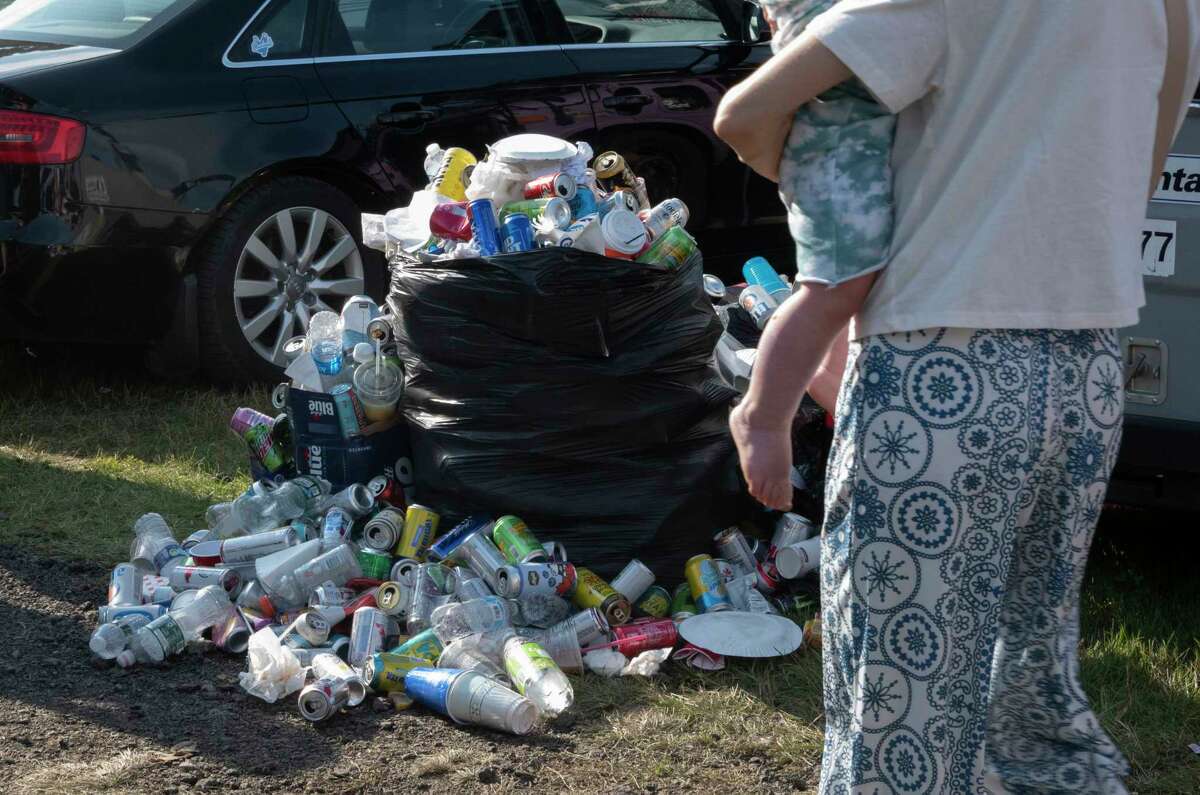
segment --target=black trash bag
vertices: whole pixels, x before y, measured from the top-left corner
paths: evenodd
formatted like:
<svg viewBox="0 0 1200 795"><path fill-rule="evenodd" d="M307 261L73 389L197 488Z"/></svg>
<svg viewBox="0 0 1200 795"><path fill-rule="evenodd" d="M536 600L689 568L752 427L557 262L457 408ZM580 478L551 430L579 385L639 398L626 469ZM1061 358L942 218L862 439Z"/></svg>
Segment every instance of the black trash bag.
<svg viewBox="0 0 1200 795"><path fill-rule="evenodd" d="M726 419L733 392L721 384L709 362L722 327L702 287L702 260L698 255L677 270L625 262L571 249L557 248L491 258L394 264L389 300L407 383L402 408L410 427L418 499L443 515L443 526L471 513L520 515L543 541L562 541L572 561L609 577L636 556L664 579L679 580L687 557L711 550L713 533L738 519L740 485Z"/></svg>

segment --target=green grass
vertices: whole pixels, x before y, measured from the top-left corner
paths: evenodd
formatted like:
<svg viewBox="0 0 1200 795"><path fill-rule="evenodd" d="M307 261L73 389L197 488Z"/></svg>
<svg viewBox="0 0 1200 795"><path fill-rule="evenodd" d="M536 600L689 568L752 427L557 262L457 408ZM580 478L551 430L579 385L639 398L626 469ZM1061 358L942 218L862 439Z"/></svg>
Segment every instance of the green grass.
<svg viewBox="0 0 1200 795"><path fill-rule="evenodd" d="M110 563L125 559L132 522L145 511L161 512L180 536L202 526L205 507L240 494L249 479L243 446L224 425L236 405L268 406L267 391L228 392L197 385L182 387L157 383L133 370L111 374L87 356L69 356L71 379L53 375L61 356L30 359L11 348L0 348L0 366L7 376L0 390L0 544L18 545L50 556L88 558ZM774 788L815 789L821 746L820 655L809 652L780 661L734 664L720 674L688 674L672 666L654 680L585 678L578 690L581 717L572 731L589 752L562 750L548 772L573 782L604 782L605 789L671 788L672 781L720 790L754 788L768 775ZM1130 790L1146 793L1194 793L1200 790L1200 760L1186 746L1200 740L1200 580L1195 563L1200 545L1189 531L1195 519L1122 511L1106 516L1095 546L1084 590L1081 655L1084 684L1103 722L1134 765Z"/></svg>

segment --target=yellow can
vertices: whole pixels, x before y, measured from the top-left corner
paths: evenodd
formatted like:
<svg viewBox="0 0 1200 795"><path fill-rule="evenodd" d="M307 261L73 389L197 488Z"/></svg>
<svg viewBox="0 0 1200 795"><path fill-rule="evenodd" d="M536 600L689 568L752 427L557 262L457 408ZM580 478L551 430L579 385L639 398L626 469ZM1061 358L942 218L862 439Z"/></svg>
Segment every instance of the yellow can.
<svg viewBox="0 0 1200 795"><path fill-rule="evenodd" d="M424 556L436 533L440 518L439 514L424 506L415 503L408 506L405 516L404 528L399 542L392 553L397 557L424 561Z"/></svg>
<svg viewBox="0 0 1200 795"><path fill-rule="evenodd" d="M441 166L431 182L431 188L437 193L457 202L467 201L466 190L472 171L478 160L473 154L463 148L453 147L445 150Z"/></svg>
<svg viewBox="0 0 1200 795"><path fill-rule="evenodd" d="M629 601L613 589L611 585L587 568L576 568L577 580L572 600L580 609L597 608L603 613L611 626L623 625L630 619L631 607Z"/></svg>
<svg viewBox="0 0 1200 795"><path fill-rule="evenodd" d="M405 675L414 668L430 666L430 662L424 658L385 652L373 655L366 664L363 672L372 690L379 692L403 691L405 686Z"/></svg>
<svg viewBox="0 0 1200 795"><path fill-rule="evenodd" d="M717 612L734 608L714 560L709 554L700 554L689 559L685 565L685 574L694 602L702 612Z"/></svg>

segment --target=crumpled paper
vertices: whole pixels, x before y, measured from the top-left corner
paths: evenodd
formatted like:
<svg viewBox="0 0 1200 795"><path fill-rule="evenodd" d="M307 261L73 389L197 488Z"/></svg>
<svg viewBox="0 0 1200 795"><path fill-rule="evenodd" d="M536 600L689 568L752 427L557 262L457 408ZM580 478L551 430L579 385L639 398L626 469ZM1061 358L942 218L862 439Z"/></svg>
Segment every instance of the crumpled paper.
<svg viewBox="0 0 1200 795"><path fill-rule="evenodd" d="M302 688L306 677L306 670L292 650L282 644L271 628L267 627L255 632L250 638L247 649L248 671L239 674L239 683L248 693L269 703L273 703Z"/></svg>

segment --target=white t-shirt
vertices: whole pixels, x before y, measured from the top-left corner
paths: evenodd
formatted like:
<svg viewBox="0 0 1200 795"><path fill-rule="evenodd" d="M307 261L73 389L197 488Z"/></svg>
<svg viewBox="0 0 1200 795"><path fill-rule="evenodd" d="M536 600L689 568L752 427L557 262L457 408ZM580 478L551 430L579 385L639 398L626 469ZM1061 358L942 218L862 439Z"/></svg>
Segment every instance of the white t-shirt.
<svg viewBox="0 0 1200 795"><path fill-rule="evenodd" d="M896 213L892 255L851 330L854 337L943 326L985 328L1100 328L1133 325L1144 300L1138 245L1150 185L1159 95L1166 65L1167 25L1163 0L845 0L810 23L809 31L838 56L889 109L899 114L893 157ZM1187 0L1194 34L1188 86L1200 79L1200 0Z"/></svg>

